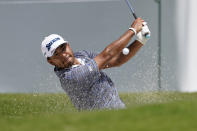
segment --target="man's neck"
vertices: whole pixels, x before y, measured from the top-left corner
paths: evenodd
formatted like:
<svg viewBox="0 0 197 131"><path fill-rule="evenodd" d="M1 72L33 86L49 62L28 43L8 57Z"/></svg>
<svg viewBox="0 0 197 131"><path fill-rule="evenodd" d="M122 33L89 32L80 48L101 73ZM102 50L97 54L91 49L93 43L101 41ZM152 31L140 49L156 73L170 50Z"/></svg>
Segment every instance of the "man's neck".
<svg viewBox="0 0 197 131"><path fill-rule="evenodd" d="M75 65L80 65L81 63L75 58L74 57L74 62L72 66ZM66 68L56 67L58 66L54 67L58 70L61 70Z"/></svg>

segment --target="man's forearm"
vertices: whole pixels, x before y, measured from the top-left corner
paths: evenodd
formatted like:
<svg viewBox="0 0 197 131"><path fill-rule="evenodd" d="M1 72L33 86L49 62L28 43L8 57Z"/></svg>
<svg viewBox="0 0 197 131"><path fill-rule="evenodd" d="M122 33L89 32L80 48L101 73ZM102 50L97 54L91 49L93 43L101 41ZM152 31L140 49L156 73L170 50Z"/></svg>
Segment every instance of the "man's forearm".
<svg viewBox="0 0 197 131"><path fill-rule="evenodd" d="M132 57L136 55L136 54L140 49L143 45L144 44L142 44L138 41L137 40L135 41L127 47L130 51L128 55L124 55L121 53L118 59L120 59L118 61L120 62L120 66L121 65L125 63L132 58Z"/></svg>
<svg viewBox="0 0 197 131"><path fill-rule="evenodd" d="M123 34L120 38L109 45L98 55L93 59L96 61L96 62L98 66L99 70L102 69L106 68L106 67L109 62L110 61L119 54L120 54L123 48L126 47L126 46L132 37L132 35L133 37L135 33L133 31L129 30L127 32Z"/></svg>
<svg viewBox="0 0 197 131"><path fill-rule="evenodd" d="M106 47L107 52L109 53L111 57L114 57L115 56L122 51L122 49L126 47L129 42L134 35L134 32L130 30L127 31L127 32L123 34L120 38L112 43Z"/></svg>
<svg viewBox="0 0 197 131"><path fill-rule="evenodd" d="M137 40L135 41L127 47L130 51L128 55L124 55L122 52L120 53L110 60L106 67L107 68L113 67L120 66L128 61L134 56L135 56L135 55L143 45L138 41Z"/></svg>

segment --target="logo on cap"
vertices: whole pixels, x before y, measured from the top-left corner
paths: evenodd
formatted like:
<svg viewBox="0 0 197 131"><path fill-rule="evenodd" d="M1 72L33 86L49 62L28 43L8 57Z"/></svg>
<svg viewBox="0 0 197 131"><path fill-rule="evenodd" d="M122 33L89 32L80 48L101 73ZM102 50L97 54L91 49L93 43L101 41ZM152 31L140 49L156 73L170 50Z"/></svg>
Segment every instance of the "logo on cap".
<svg viewBox="0 0 197 131"><path fill-rule="evenodd" d="M50 50L52 45L57 41L61 39L58 37L54 39L49 42L46 46L46 47L48 50L49 51Z"/></svg>

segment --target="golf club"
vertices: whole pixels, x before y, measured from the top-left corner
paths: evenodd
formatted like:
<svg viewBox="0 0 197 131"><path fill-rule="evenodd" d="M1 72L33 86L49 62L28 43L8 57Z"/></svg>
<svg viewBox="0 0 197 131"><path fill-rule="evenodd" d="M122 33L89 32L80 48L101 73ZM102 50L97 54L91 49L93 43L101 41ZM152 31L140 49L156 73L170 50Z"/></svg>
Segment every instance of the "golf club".
<svg viewBox="0 0 197 131"><path fill-rule="evenodd" d="M133 15L135 19L137 19L137 15L136 15L133 7L132 6L130 1L129 0L125 0L129 8ZM145 36L146 38L150 38L150 34L148 33L146 33Z"/></svg>
<svg viewBox="0 0 197 131"><path fill-rule="evenodd" d="M132 6L130 1L129 0L125 0L125 1L127 4L131 12L135 19L137 19L138 18L136 14L135 13L134 8ZM130 51L129 50L128 48L124 48L122 51L124 55L128 55ZM150 34L148 33L146 33L145 36L146 38L150 38Z"/></svg>

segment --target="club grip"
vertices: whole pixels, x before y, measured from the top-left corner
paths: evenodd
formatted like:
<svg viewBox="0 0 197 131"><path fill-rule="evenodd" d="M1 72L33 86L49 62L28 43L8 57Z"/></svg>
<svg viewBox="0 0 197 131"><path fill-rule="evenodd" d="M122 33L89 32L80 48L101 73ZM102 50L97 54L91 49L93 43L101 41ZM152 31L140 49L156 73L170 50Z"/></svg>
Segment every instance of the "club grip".
<svg viewBox="0 0 197 131"><path fill-rule="evenodd" d="M137 19L137 17L135 13L132 13L135 19Z"/></svg>

